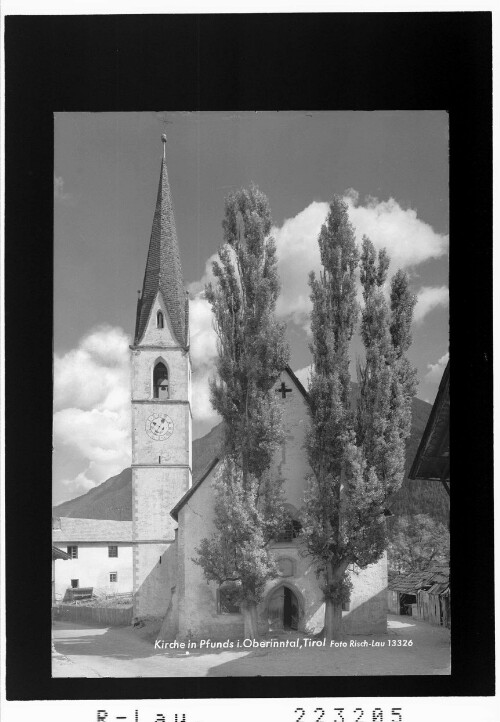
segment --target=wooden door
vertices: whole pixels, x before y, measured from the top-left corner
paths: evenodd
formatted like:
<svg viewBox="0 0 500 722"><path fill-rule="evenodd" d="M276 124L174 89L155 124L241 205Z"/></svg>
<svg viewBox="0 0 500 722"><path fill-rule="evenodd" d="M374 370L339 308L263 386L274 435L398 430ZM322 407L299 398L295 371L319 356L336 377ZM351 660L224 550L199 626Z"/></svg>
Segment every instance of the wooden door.
<svg viewBox="0 0 500 722"><path fill-rule="evenodd" d="M299 614L299 607L297 598L295 594L290 590L291 598L291 629L298 630Z"/></svg>
<svg viewBox="0 0 500 722"><path fill-rule="evenodd" d="M283 629L284 592L284 587L281 587L275 591L270 600L268 610L268 620L270 629L274 630Z"/></svg>

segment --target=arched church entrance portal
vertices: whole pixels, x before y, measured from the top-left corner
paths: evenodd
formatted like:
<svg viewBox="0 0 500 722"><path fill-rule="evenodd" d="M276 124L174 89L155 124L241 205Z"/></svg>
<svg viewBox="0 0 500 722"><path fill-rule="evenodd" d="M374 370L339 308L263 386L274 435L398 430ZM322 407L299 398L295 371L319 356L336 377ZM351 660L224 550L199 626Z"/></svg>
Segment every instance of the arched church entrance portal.
<svg viewBox="0 0 500 722"><path fill-rule="evenodd" d="M299 616L299 605L297 597L293 591L287 586L280 586L272 595L269 602L268 611L269 626L271 631L280 630L298 630Z"/></svg>

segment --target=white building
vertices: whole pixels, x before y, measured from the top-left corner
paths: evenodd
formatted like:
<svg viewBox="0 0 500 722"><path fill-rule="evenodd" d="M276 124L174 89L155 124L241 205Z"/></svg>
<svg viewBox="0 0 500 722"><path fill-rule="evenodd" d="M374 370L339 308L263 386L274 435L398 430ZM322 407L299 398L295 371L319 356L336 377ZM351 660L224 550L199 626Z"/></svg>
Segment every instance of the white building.
<svg viewBox="0 0 500 722"><path fill-rule="evenodd" d="M132 521L127 521L85 519L61 517L53 520L53 544L71 557L66 562L55 566L55 601L62 601L68 588L92 587L94 594L132 593L133 582L132 577L133 560L132 551Z"/></svg>

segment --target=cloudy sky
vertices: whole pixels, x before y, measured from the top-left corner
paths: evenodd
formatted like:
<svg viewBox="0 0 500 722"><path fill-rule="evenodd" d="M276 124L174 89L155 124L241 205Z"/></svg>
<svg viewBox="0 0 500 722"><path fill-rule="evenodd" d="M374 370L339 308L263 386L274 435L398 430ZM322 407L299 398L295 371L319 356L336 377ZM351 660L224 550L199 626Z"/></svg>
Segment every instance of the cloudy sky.
<svg viewBox="0 0 500 722"><path fill-rule="evenodd" d="M141 289L158 184L162 151L161 133L168 132L167 159L185 281L191 297L191 351L193 367L194 437L203 435L218 421L209 404L207 383L216 353L210 309L201 292L210 273L210 262L222 240L221 224L225 194L254 181L269 198L274 221L282 288L277 314L287 323L292 367L306 383L310 354L308 348L309 291L306 279L310 270L319 268L317 236L333 193L344 195L358 239L366 233L378 248L386 247L391 257L391 271L406 268L417 297L411 358L418 370L419 397L432 403L447 359L448 347L448 118L445 112L389 112L141 113L58 113L55 117L54 246L54 504L79 495L130 465L129 345L134 328L137 289ZM353 353L362 353L358 340Z"/></svg>

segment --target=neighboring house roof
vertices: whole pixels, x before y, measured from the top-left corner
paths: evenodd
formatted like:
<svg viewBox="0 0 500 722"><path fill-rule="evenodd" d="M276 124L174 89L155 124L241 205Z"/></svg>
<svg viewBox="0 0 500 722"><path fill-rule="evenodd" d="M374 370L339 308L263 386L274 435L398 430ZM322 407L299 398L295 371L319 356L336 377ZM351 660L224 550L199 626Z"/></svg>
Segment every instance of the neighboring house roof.
<svg viewBox="0 0 500 722"><path fill-rule="evenodd" d="M165 305L174 334L181 347L188 348L188 314L189 302L184 286L172 201L165 158L162 158L161 172L143 285L142 294L138 302L134 344L139 344L144 334L155 298L159 291Z"/></svg>
<svg viewBox="0 0 500 722"><path fill-rule="evenodd" d="M103 543L126 542L132 543L132 521L126 521L86 519L65 517L60 517L60 528L52 530L52 539L54 543L72 543L99 542Z"/></svg>
<svg viewBox="0 0 500 722"><path fill-rule="evenodd" d="M433 587L433 585L444 585L443 592L449 585L449 567L435 567L424 571L414 572L404 575L400 575L394 578L388 585L388 590L403 593L416 594L417 591L425 587Z"/></svg>
<svg viewBox="0 0 500 722"><path fill-rule="evenodd" d="M193 478L193 482L191 487L181 498L170 512L175 521L178 521L178 514L180 510L191 497L197 489L210 474L220 461L219 456L214 456L214 458L206 465L197 478ZM287 365L284 370L291 378L298 390L307 402L309 401L307 392L302 384L288 365Z"/></svg>
<svg viewBox="0 0 500 722"><path fill-rule="evenodd" d="M58 548L53 545L52 546L52 559L54 560L61 559L65 560L70 559L70 558L69 554Z"/></svg>
<svg viewBox="0 0 500 722"><path fill-rule="evenodd" d="M429 589L426 591L430 594L442 594L448 590L449 588L449 583L436 583Z"/></svg>
<svg viewBox="0 0 500 722"><path fill-rule="evenodd" d="M414 460L409 473L409 478L415 480L437 480L442 482L448 493L450 480L449 467L449 413L450 405L449 392L450 364L449 360L439 386L438 392Z"/></svg>

